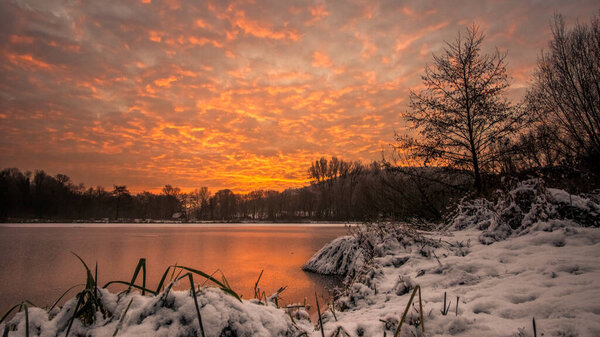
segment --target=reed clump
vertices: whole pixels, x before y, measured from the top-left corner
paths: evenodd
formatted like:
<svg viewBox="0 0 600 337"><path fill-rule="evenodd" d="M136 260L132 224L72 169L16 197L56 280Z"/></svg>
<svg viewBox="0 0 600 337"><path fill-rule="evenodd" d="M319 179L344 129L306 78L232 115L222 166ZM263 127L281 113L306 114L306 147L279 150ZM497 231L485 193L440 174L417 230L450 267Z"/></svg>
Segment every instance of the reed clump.
<svg viewBox="0 0 600 337"><path fill-rule="evenodd" d="M126 289L118 294L119 299L134 289L140 291L143 296L159 297L159 303L164 303L174 284L181 280L189 280L189 290L193 299L201 336L206 337L197 298L197 290L194 276L201 277L206 281L210 281L225 293L242 302L241 297L232 289L223 274L220 280L200 270L176 264L167 267L162 276L156 289L149 289L146 284L146 259L140 258L130 281L113 280L100 287L98 283L98 267L96 263L93 274L92 271L81 257L73 253L83 266L86 273L86 279L84 284L78 284L66 290L46 312L50 313L67 293L75 288L83 286L82 290L76 294L76 302L67 323L65 337L68 337L76 318L83 324L88 325L92 324L98 319L98 315L109 322L118 320L113 336L117 335L123 324L124 319L133 301L133 297L120 315L105 308L99 288L106 288L110 285L116 284L127 285ZM25 336L30 337L29 307L38 307L29 301L23 301L9 309L0 319L0 325L13 313L24 312L25 318ZM16 324L8 322L4 327L3 336L7 336L9 331L17 330ZM170 274L171 276L167 284L167 278ZM141 277L141 286L139 283Z"/></svg>

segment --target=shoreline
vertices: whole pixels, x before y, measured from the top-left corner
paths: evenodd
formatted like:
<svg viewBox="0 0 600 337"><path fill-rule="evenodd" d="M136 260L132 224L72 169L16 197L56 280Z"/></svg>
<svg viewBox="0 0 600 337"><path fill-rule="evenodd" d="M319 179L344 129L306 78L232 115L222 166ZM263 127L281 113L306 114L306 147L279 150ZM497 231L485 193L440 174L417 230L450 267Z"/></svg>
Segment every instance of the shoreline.
<svg viewBox="0 0 600 337"><path fill-rule="evenodd" d="M280 227L342 227L359 225L361 223L335 222L322 222L300 223L288 222L290 223L280 222L192 222L194 223L187 222L183 223L161 222L142 223L132 222L86 222L82 223L76 222L24 222L22 223L0 223L0 228L141 228L229 228Z"/></svg>

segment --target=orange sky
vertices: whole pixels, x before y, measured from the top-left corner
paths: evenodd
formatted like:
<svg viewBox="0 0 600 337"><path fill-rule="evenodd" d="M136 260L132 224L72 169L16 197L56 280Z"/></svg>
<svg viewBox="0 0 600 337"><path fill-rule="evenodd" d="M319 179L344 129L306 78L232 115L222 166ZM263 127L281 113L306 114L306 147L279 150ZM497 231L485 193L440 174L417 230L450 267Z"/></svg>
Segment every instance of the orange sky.
<svg viewBox="0 0 600 337"><path fill-rule="evenodd" d="M87 186L125 184L133 191L158 190L167 183L188 190L207 185L212 191L227 187L239 193L254 189L278 189L306 185L309 163L323 155L365 161L380 159L382 149L388 150L395 131L407 130L399 114L407 110L408 90L420 84L419 76L434 54L467 25L477 23L486 35L485 46L508 51L508 68L512 78L511 98L520 99L541 49L550 38L549 22L554 12L566 15L568 21L585 20L600 9L596 1L525 1L521 0L435 1L182 1L91 1L7 0L0 3L0 168L16 167L22 170L45 169L49 174L63 173Z"/></svg>

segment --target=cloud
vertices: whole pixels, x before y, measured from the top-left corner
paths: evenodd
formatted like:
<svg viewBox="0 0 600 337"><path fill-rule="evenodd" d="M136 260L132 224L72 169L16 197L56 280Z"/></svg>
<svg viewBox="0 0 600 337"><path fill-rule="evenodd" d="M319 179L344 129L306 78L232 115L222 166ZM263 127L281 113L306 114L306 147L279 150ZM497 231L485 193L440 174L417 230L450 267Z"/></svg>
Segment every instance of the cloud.
<svg viewBox="0 0 600 337"><path fill-rule="evenodd" d="M423 1L300 1L291 6L286 1L264 0L201 1L71 2L41 0L20 1L0 1L0 166L29 170L41 168L51 173L65 173L89 186L127 184L132 191L159 190L166 183L188 190L202 186L246 191L257 188L276 189L306 185L306 167L321 156L336 156L349 160L375 161L393 139L394 131L407 129L399 114L407 109L408 89L418 87L423 68L464 26L475 22L486 30L485 50L508 50L509 70L514 80L513 101L521 98L541 47L550 39L548 22L555 11L565 14L570 21L585 20L598 9L593 0L567 2L474 1L439 2Z"/></svg>
<svg viewBox="0 0 600 337"><path fill-rule="evenodd" d="M328 55L322 52L316 51L313 54L313 60L312 64L314 67L318 67L331 68L333 65Z"/></svg>

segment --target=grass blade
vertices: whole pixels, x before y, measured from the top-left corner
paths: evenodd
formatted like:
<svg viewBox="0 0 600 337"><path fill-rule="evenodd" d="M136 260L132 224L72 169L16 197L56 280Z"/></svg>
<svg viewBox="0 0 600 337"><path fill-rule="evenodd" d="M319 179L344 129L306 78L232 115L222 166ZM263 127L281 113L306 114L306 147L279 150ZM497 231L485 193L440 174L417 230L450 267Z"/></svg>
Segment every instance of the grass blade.
<svg viewBox="0 0 600 337"><path fill-rule="evenodd" d="M94 293L96 298L98 298L98 290L97 286L98 282L98 265L96 261L95 268L94 286Z"/></svg>
<svg viewBox="0 0 600 337"><path fill-rule="evenodd" d="M94 288L94 284L95 282L91 272L89 268L82 258L80 256L73 252L70 252L74 255L79 259L85 268L86 270L86 288L88 289L92 289Z"/></svg>
<svg viewBox="0 0 600 337"><path fill-rule="evenodd" d="M458 315L458 311L459 301L460 297L458 296L457 295L456 304L456 311L455 309L456 316Z"/></svg>
<svg viewBox="0 0 600 337"><path fill-rule="evenodd" d="M229 287L228 287L221 282L217 280L211 276L199 270L183 266L176 266L178 265L174 266L174 267L182 269L201 276L207 279L208 279L219 286L221 290L231 295L237 299L241 302L243 302L242 301L238 294Z"/></svg>
<svg viewBox="0 0 600 337"><path fill-rule="evenodd" d="M417 285L419 297L419 309L421 324L422 332L422 336L425 336L424 320L423 309L421 291L421 289L419 285Z"/></svg>
<svg viewBox="0 0 600 337"><path fill-rule="evenodd" d="M24 306L25 316L25 336L28 337L29 337L29 318L28 307L26 303L24 303L23 306Z"/></svg>
<svg viewBox="0 0 600 337"><path fill-rule="evenodd" d="M146 273L146 259L144 258L140 258L133 275L130 284L128 291L129 292L134 284L140 271L141 269L142 271L142 296L146 295L145 294Z"/></svg>
<svg viewBox="0 0 600 337"><path fill-rule="evenodd" d="M133 299L132 297L122 315L112 336L115 337L117 334L119 329L121 328L124 321L125 316L129 309L133 301Z"/></svg>
<svg viewBox="0 0 600 337"><path fill-rule="evenodd" d="M200 312L197 300L196 294L193 277L192 273L186 273L185 275L181 276L178 280L183 278L188 277L190 284L190 288L194 302L196 310L202 337L205 337L205 334L202 321Z"/></svg>
<svg viewBox="0 0 600 337"><path fill-rule="evenodd" d="M424 335L425 333L424 322L422 304L420 286L416 285L414 289L408 302L400 322L396 331L394 335L394 337L398 337L401 330L401 328L405 320L411 305L413 302L414 298L418 290L419 296L419 302L420 310L419 308L421 322L421 326L423 334Z"/></svg>
<svg viewBox="0 0 600 337"><path fill-rule="evenodd" d="M83 302L83 301L85 293L83 291L78 294L78 300L76 305L74 308L74 310L73 315L69 321L68 327L66 333L65 332L65 337L67 337L71 329L73 322L76 317L79 308Z"/></svg>
<svg viewBox="0 0 600 337"><path fill-rule="evenodd" d="M6 312L0 319L0 323L2 323L11 312L22 305L22 303L18 303L20 304L15 305Z"/></svg>
<svg viewBox="0 0 600 337"><path fill-rule="evenodd" d="M254 286L255 299L256 298L257 298L260 292L259 293L258 286L259 282L263 274L264 270L265 269L263 269L260 274Z"/></svg>
<svg viewBox="0 0 600 337"><path fill-rule="evenodd" d="M175 268L173 268L170 278L170 282L171 281L174 279L175 275ZM178 262L176 261L175 265L178 265Z"/></svg>
<svg viewBox="0 0 600 337"><path fill-rule="evenodd" d="M319 321L320 328L322 337L325 337L323 325L322 320L318 298L316 292L315 293L315 298L316 302L317 310Z"/></svg>
<svg viewBox="0 0 600 337"><path fill-rule="evenodd" d="M170 269L173 267L169 266L165 271L162 276L160 280L157 288L156 293L159 293L163 287L165 281ZM174 267L173 269L173 274L174 272ZM171 278L172 280L172 277Z"/></svg>
<svg viewBox="0 0 600 337"><path fill-rule="evenodd" d="M48 310L49 311L51 311L60 301L68 292L75 288L79 286L84 286L84 284L76 284L65 291L55 302Z"/></svg>
<svg viewBox="0 0 600 337"><path fill-rule="evenodd" d="M153 295L157 295L157 293L153 290L148 289L141 286L140 286L133 284L132 286L130 282L122 281L111 281L107 283L102 287L105 288L109 286L109 285L116 284L121 284L125 285L130 286L133 288L147 292Z"/></svg>

